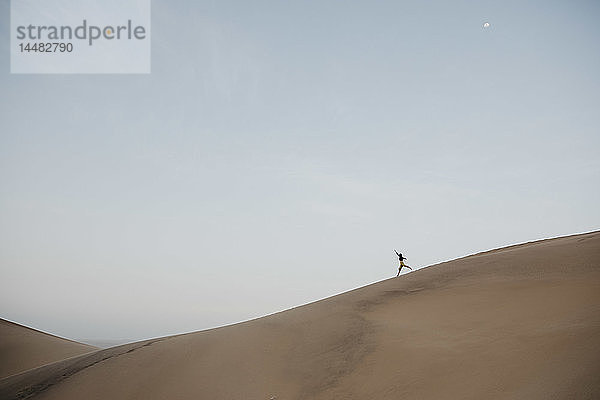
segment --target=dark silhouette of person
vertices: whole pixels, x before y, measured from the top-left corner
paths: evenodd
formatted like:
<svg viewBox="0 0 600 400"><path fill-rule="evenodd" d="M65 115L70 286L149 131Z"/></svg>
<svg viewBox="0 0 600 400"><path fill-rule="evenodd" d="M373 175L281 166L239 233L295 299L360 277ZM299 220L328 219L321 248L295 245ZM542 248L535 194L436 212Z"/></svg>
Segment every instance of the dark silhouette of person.
<svg viewBox="0 0 600 400"><path fill-rule="evenodd" d="M407 260L407 258L403 257L402 253L398 253L396 250L394 250L399 259L399 265L397 277L399 276L402 268L405 267L411 270L412 272L412 268L404 263L404 260Z"/></svg>

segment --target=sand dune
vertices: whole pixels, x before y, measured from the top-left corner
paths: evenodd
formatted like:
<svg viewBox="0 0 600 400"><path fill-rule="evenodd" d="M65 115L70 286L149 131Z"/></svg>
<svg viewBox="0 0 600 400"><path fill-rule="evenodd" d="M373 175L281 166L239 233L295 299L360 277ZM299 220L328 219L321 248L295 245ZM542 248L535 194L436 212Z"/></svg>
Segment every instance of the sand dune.
<svg viewBox="0 0 600 400"><path fill-rule="evenodd" d="M32 397L38 399L326 399L600 399L600 232L586 234L529 243L487 252L426 268L404 276L387 280L311 304L248 322L211 330L136 343L100 351L39 368L0 381L0 399Z"/></svg>
<svg viewBox="0 0 600 400"><path fill-rule="evenodd" d="M97 350L97 348L48 334L20 325L1 319L0 320L0 378L19 373L27 370L70 357Z"/></svg>

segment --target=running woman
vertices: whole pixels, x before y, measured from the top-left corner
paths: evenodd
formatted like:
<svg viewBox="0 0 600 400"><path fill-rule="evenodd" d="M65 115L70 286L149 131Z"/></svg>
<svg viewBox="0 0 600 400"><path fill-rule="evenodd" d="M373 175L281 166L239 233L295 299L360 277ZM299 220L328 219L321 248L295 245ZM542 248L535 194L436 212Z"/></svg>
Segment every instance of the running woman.
<svg viewBox="0 0 600 400"><path fill-rule="evenodd" d="M397 277L399 276L402 268L405 267L411 270L412 272L412 268L405 264L404 261L404 260L408 260L404 257L403 257L402 253L399 253L395 250L394 250L399 259L399 267Z"/></svg>

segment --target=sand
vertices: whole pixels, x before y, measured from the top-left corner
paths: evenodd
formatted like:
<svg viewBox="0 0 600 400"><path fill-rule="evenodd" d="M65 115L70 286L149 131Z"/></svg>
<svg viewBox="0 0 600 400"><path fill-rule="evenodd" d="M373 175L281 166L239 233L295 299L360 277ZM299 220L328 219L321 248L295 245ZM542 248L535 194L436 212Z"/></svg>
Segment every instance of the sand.
<svg viewBox="0 0 600 400"><path fill-rule="evenodd" d="M55 336L8 321L0 319L0 378L2 378L60 360L97 350L95 347L65 339Z"/></svg>
<svg viewBox="0 0 600 400"><path fill-rule="evenodd" d="M99 351L29 371L0 381L0 399L32 397L39 400L111 399L501 399L600 399L600 232L586 234L523 244L479 254L426 268L317 302L259 319L222 328L141 342Z"/></svg>

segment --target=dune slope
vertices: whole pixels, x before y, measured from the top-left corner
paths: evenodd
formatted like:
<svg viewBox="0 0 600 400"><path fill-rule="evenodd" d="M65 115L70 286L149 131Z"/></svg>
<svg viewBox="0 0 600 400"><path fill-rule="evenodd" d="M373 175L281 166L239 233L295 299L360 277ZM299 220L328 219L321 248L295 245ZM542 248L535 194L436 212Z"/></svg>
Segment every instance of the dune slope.
<svg viewBox="0 0 600 400"><path fill-rule="evenodd" d="M600 399L600 291L600 232L523 244L487 252L426 268L404 276L387 280L311 304L248 322L211 330L126 345L64 361L0 381L0 398L71 399L286 399L482 399Z"/></svg>
<svg viewBox="0 0 600 400"><path fill-rule="evenodd" d="M97 348L62 338L4 320L0 318L0 379L15 374L46 364L96 350Z"/></svg>

